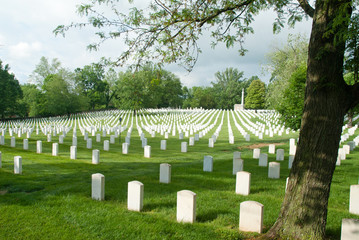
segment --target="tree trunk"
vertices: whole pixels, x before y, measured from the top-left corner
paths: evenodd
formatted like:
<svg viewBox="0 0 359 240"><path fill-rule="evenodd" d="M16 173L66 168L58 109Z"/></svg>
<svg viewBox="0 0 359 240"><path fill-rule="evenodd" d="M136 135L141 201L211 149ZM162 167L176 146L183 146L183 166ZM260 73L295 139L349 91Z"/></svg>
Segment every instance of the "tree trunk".
<svg viewBox="0 0 359 240"><path fill-rule="evenodd" d="M301 128L297 150L292 169L290 173L288 186L278 219L273 226L262 238L267 239L324 239L327 214L327 208L331 182L336 163L341 132L345 113L354 102L352 90L343 80L343 62L345 43L340 37L347 29L348 21L343 21L340 26L332 27L334 19L345 19L352 13L348 2L336 0L317 0L313 20L312 31L309 45L305 103L303 112ZM329 28L334 32L328 33Z"/></svg>

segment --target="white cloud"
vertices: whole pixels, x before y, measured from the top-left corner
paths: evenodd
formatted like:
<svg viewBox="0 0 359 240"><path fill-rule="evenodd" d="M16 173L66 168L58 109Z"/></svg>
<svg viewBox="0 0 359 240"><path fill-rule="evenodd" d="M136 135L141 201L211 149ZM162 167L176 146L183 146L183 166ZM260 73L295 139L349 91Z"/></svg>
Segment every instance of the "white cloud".
<svg viewBox="0 0 359 240"><path fill-rule="evenodd" d="M10 58L20 59L25 58L32 57L30 56L36 52L41 51L42 47L42 44L39 42L34 42L30 43L24 42L19 42L19 43L15 45L9 46L9 54Z"/></svg>

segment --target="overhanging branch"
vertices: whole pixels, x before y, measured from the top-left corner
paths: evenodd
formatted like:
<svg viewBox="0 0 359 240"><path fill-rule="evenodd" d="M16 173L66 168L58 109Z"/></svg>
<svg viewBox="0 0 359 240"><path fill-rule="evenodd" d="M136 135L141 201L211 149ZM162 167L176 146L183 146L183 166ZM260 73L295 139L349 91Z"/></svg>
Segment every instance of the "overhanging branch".
<svg viewBox="0 0 359 240"><path fill-rule="evenodd" d="M304 11L305 13L311 17L315 16L314 15L314 13L315 9L309 4L307 0L298 0L299 3L301 7Z"/></svg>

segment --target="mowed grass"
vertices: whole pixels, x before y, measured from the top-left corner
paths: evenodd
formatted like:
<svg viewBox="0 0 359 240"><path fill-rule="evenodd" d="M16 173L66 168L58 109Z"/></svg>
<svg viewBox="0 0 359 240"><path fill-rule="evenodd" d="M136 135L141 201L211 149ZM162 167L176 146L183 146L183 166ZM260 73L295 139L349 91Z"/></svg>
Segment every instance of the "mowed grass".
<svg viewBox="0 0 359 240"><path fill-rule="evenodd" d="M22 139L17 138L16 147L10 148L10 137L6 135L6 146L0 146L2 154L2 167L0 171L0 239L243 239L258 236L254 233L246 233L238 231L239 217L239 206L241 202L249 200L258 201L264 205L264 231L268 230L277 218L285 191L286 178L289 174L288 164L289 138L298 136L293 133L260 140L251 133L251 141L247 143L231 121L235 139L235 145L228 144L227 114L225 114L223 126L214 148L208 148L208 140L217 128L222 116L214 128L194 146L188 146L188 153L181 153L181 142L189 139L179 140L178 135L167 139L167 151L160 150L160 142L164 137L157 133L153 139L146 131L147 143L152 147L151 158L144 158L140 139L135 126L131 136L131 143L128 154L123 156L118 137L115 144L111 144L109 152L103 151L103 140L109 140L109 136L101 138L101 142L97 143L96 138L91 136L93 143L92 149L88 149L82 135L78 132L78 151L76 160L70 160L70 148L72 140L72 131L67 134L63 144L59 144L59 156L55 157L51 155L52 143L48 143L42 134L38 135L34 132L29 140L29 150L22 150ZM349 185L358 184L359 151L357 147L336 170L333 179L328 211L327 232L330 239L340 239L341 218L359 218L349 213ZM269 143L283 144L275 147L285 149L285 160L281 162L280 179L268 179L268 168L258 166L258 160L252 158L252 145L262 143L261 152L267 153ZM191 224L176 223L176 203L177 191L186 189L197 193L196 223ZM240 151L244 160L244 170L251 173L251 192L249 196L235 195L235 177L232 173L232 160L234 151ZM142 212L132 212L127 210L127 183L134 180L144 183L144 206ZM96 201L91 199L91 176L95 173L105 174L105 201ZM172 167L172 179L170 184L159 183L159 167L161 163L169 163ZM203 172L203 159L205 155L213 155L214 163L213 172ZM23 172L20 176L13 174L14 156L22 156ZM100 164L94 166L91 162L93 149L100 149ZM43 140L43 154L36 154L36 140ZM268 162L275 161L275 154L269 154ZM58 136L52 136L52 142L58 142ZM124 141L125 132L120 140Z"/></svg>

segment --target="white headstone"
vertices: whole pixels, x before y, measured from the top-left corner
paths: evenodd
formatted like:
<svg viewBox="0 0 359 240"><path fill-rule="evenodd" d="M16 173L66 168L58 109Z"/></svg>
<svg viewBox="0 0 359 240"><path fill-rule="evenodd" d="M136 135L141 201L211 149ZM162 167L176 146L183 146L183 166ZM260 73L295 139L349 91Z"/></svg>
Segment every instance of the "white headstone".
<svg viewBox="0 0 359 240"><path fill-rule="evenodd" d="M77 146L71 146L70 149L70 159L76 159L77 157Z"/></svg>
<svg viewBox="0 0 359 240"><path fill-rule="evenodd" d="M194 139L195 137L195 141L199 141L200 137L199 139L199 134L195 134Z"/></svg>
<svg viewBox="0 0 359 240"><path fill-rule="evenodd" d="M145 146L144 147L144 157L146 158L150 158L151 156L151 146L147 145Z"/></svg>
<svg viewBox="0 0 359 240"><path fill-rule="evenodd" d="M58 143L53 143L52 146L52 156L58 156L59 151L59 147Z"/></svg>
<svg viewBox="0 0 359 240"><path fill-rule="evenodd" d="M99 150L95 149L92 151L92 164L99 164L100 152Z"/></svg>
<svg viewBox="0 0 359 240"><path fill-rule="evenodd" d="M250 134L246 134L245 136L245 140L248 141L250 141Z"/></svg>
<svg viewBox="0 0 359 240"><path fill-rule="evenodd" d="M14 159L14 174L22 174L22 157L20 156L15 156Z"/></svg>
<svg viewBox="0 0 359 240"><path fill-rule="evenodd" d="M132 182L128 182L128 198L127 202L128 210L137 211L141 211L143 207L143 200L144 190L144 186L141 182L137 181L130 181Z"/></svg>
<svg viewBox="0 0 359 240"><path fill-rule="evenodd" d="M73 136L72 141L72 146L77 146L77 137L75 136Z"/></svg>
<svg viewBox="0 0 359 240"><path fill-rule="evenodd" d="M5 145L5 138L2 134L2 136L0 136L0 145Z"/></svg>
<svg viewBox="0 0 359 240"><path fill-rule="evenodd" d="M147 144L147 138L143 137L145 138L142 138L142 148L144 148Z"/></svg>
<svg viewBox="0 0 359 240"><path fill-rule="evenodd" d="M122 143L122 153L124 154L128 154L129 150L129 145L126 141L125 143Z"/></svg>
<svg viewBox="0 0 359 240"><path fill-rule="evenodd" d="M233 158L233 172L232 170L233 175L236 175L237 172L242 171L243 171L243 169L244 161L242 159L238 158Z"/></svg>
<svg viewBox="0 0 359 240"><path fill-rule="evenodd" d="M268 153L273 154L275 154L275 144L270 144L269 147Z"/></svg>
<svg viewBox="0 0 359 240"><path fill-rule="evenodd" d="M256 148L254 149L253 150L253 158L255 159L259 159L260 153L260 148Z"/></svg>
<svg viewBox="0 0 359 240"><path fill-rule="evenodd" d="M358 240L359 238L359 219L342 219L341 234L341 240Z"/></svg>
<svg viewBox="0 0 359 240"><path fill-rule="evenodd" d="M100 134L96 134L96 142L101 142L101 135Z"/></svg>
<svg viewBox="0 0 359 240"><path fill-rule="evenodd" d="M103 174L97 173L96 174L92 174L92 199L102 201L105 199L105 177Z"/></svg>
<svg viewBox="0 0 359 240"><path fill-rule="evenodd" d="M161 165L160 163L160 183L165 183L167 184L171 182L171 165L166 163L162 163Z"/></svg>
<svg viewBox="0 0 359 240"><path fill-rule="evenodd" d="M110 138L110 143L113 144L115 143L115 135L111 135Z"/></svg>
<svg viewBox="0 0 359 240"><path fill-rule="evenodd" d="M87 146L86 144L87 149L91 149L92 147L92 140L93 139L89 138L87 140Z"/></svg>
<svg viewBox="0 0 359 240"><path fill-rule="evenodd" d="M36 150L37 148L36 152L38 153L42 153L42 141L40 140L39 139L36 143Z"/></svg>
<svg viewBox="0 0 359 240"><path fill-rule="evenodd" d="M283 161L284 159L284 149L277 149L276 158L277 161Z"/></svg>
<svg viewBox="0 0 359 240"><path fill-rule="evenodd" d="M280 177L280 163L276 162L271 162L269 163L268 174L268 178L279 179Z"/></svg>
<svg viewBox="0 0 359 240"><path fill-rule="evenodd" d="M2 154L0 150L0 168L2 168Z"/></svg>
<svg viewBox="0 0 359 240"><path fill-rule="evenodd" d="M195 141L194 137L190 137L189 140L189 146L194 146Z"/></svg>
<svg viewBox="0 0 359 240"><path fill-rule="evenodd" d="M16 146L16 141L15 137L11 137L11 145L9 146L14 147Z"/></svg>
<svg viewBox="0 0 359 240"><path fill-rule="evenodd" d="M240 204L239 230L241 231L262 233L263 219L263 208L264 206L260 203L253 201L245 201Z"/></svg>
<svg viewBox="0 0 359 240"><path fill-rule="evenodd" d="M251 173L243 171L240 171L236 173L236 188L235 190L236 194L244 195L245 196L249 195L250 191L250 183Z"/></svg>
<svg viewBox="0 0 359 240"><path fill-rule="evenodd" d="M161 144L160 149L162 150L166 150L166 140L161 140Z"/></svg>
<svg viewBox="0 0 359 240"><path fill-rule="evenodd" d="M213 148L214 146L214 139L213 138L209 138L209 140L208 147Z"/></svg>
<svg viewBox="0 0 359 240"><path fill-rule="evenodd" d="M187 190L183 190L178 192L177 193L177 222L190 223L194 223L196 218L196 195L194 192Z"/></svg>
<svg viewBox="0 0 359 240"><path fill-rule="evenodd" d="M291 155L289 155L288 169L291 169L292 167L292 166L294 159L295 156Z"/></svg>
<svg viewBox="0 0 359 240"><path fill-rule="evenodd" d="M204 156L203 167L203 171L208 172L212 172L213 170L213 158L214 157L210 156L206 155L208 156Z"/></svg>
<svg viewBox="0 0 359 240"><path fill-rule="evenodd" d="M346 160L346 156L345 151L343 148L339 148L338 151L338 155L339 155L341 160Z"/></svg>
<svg viewBox="0 0 359 240"><path fill-rule="evenodd" d="M264 153L261 153L259 157L259 166L267 167L268 165L268 155Z"/></svg>
<svg viewBox="0 0 359 240"><path fill-rule="evenodd" d="M186 153L187 151L187 142L181 142L181 152L182 152Z"/></svg>
<svg viewBox="0 0 359 240"><path fill-rule="evenodd" d="M109 151L109 144L110 146L109 140L104 140L104 151Z"/></svg>
<svg viewBox="0 0 359 240"><path fill-rule="evenodd" d="M359 184L357 185L351 185L350 188L350 195L349 208L349 212L353 214L359 215Z"/></svg>
<svg viewBox="0 0 359 240"><path fill-rule="evenodd" d="M345 154L350 154L350 146L348 145L343 145L343 147Z"/></svg>
<svg viewBox="0 0 359 240"><path fill-rule="evenodd" d="M59 144L63 144L64 139L64 135L59 135Z"/></svg>
<svg viewBox="0 0 359 240"><path fill-rule="evenodd" d="M23 139L23 148L24 150L28 150L28 139Z"/></svg>
<svg viewBox="0 0 359 240"><path fill-rule="evenodd" d="M52 141L52 137L51 134L48 134L47 137L47 142L51 142Z"/></svg>

